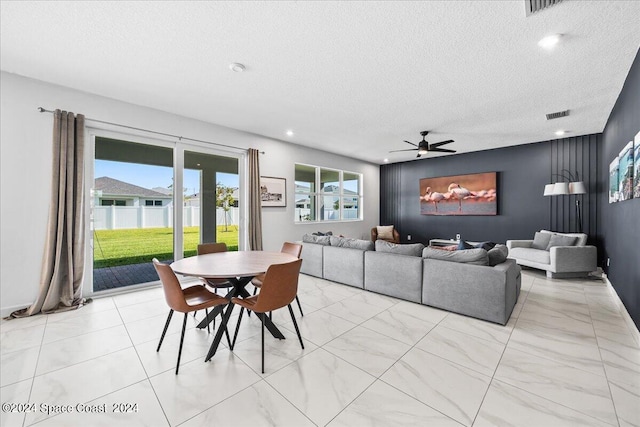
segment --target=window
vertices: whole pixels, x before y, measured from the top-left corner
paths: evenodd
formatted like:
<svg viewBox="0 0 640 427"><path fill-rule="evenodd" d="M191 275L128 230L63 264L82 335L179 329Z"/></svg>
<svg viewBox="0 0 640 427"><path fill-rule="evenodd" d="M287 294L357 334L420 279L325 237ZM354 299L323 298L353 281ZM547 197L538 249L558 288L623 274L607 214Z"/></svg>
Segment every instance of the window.
<svg viewBox="0 0 640 427"><path fill-rule="evenodd" d="M126 201L124 200L104 199L101 199L100 205L103 206L126 206Z"/></svg>
<svg viewBox="0 0 640 427"><path fill-rule="evenodd" d="M162 206L162 201L160 200L145 200L145 206Z"/></svg>
<svg viewBox="0 0 640 427"><path fill-rule="evenodd" d="M357 220L361 219L362 189L361 182L362 178L360 174L338 170L307 165L295 164L295 222Z"/></svg>

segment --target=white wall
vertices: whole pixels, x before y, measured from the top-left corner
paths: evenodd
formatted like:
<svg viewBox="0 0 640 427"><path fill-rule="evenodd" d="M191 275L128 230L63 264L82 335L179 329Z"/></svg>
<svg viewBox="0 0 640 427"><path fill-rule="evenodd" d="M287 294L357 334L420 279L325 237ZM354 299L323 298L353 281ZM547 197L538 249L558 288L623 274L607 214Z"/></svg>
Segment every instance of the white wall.
<svg viewBox="0 0 640 427"><path fill-rule="evenodd" d="M51 187L51 150L52 114L38 112L37 107L67 110L92 118L245 148L255 148L266 152L261 157L261 175L287 178L287 208L263 208L263 235L265 250L278 250L284 240L299 240L303 234L319 230L343 234L347 236L368 238L370 228L379 222L379 167L376 165L255 135L192 119L18 76L2 71L0 75L0 210L1 234L0 257L0 313L3 317L13 310L27 306L35 299L39 285ZM342 169L362 173L364 177L364 221L326 224L294 224L294 164L297 162ZM24 204L26 200L31 204L25 213Z"/></svg>

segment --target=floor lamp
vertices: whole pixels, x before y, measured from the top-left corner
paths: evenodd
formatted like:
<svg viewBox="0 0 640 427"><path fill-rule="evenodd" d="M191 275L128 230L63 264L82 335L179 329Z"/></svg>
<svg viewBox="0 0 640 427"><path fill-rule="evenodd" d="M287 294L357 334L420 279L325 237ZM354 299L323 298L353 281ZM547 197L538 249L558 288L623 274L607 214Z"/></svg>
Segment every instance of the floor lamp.
<svg viewBox="0 0 640 427"><path fill-rule="evenodd" d="M545 185L544 192L544 196L573 195L581 195L587 193L586 187L583 181L579 181L578 174L576 170L575 178L568 170L563 169L561 174L553 174L552 177L556 176L568 180L568 182L563 181ZM582 233L582 225L581 206L580 199L576 197L576 214L578 225L578 232Z"/></svg>

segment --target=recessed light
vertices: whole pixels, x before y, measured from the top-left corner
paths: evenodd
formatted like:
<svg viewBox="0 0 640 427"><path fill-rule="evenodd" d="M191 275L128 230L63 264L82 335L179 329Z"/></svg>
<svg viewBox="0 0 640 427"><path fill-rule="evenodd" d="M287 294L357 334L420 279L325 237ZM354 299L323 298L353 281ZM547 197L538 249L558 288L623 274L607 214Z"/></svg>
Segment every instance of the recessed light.
<svg viewBox="0 0 640 427"><path fill-rule="evenodd" d="M538 46L548 50L553 49L559 42L562 35L560 34L553 34L543 38L538 42Z"/></svg>
<svg viewBox="0 0 640 427"><path fill-rule="evenodd" d="M230 69L235 72L243 72L246 68L243 64L239 63L231 63L229 66Z"/></svg>
<svg viewBox="0 0 640 427"><path fill-rule="evenodd" d="M566 134L566 131L564 130L557 130L554 135L561 136Z"/></svg>
<svg viewBox="0 0 640 427"><path fill-rule="evenodd" d="M287 130L286 133L286 135L290 137L294 135L294 132L291 130Z"/></svg>
<svg viewBox="0 0 640 427"><path fill-rule="evenodd" d="M385 162L383 163L388 163L389 161L388 157L387 159L386 157L383 161Z"/></svg>

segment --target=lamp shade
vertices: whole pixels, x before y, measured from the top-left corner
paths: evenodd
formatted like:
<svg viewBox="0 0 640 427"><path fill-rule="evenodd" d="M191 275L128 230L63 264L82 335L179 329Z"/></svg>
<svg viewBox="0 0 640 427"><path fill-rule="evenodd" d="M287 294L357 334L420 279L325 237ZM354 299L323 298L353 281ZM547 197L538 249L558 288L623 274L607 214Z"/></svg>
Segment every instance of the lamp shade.
<svg viewBox="0 0 640 427"><path fill-rule="evenodd" d="M562 195L569 194L569 183L567 182L558 182L554 184L553 195Z"/></svg>
<svg viewBox="0 0 640 427"><path fill-rule="evenodd" d="M576 182L571 182L569 185L569 193L572 194L586 194L587 192L586 187L583 181L578 181Z"/></svg>
<svg viewBox="0 0 640 427"><path fill-rule="evenodd" d="M549 196L553 195L553 192L555 184L546 184L544 188L544 196Z"/></svg>

